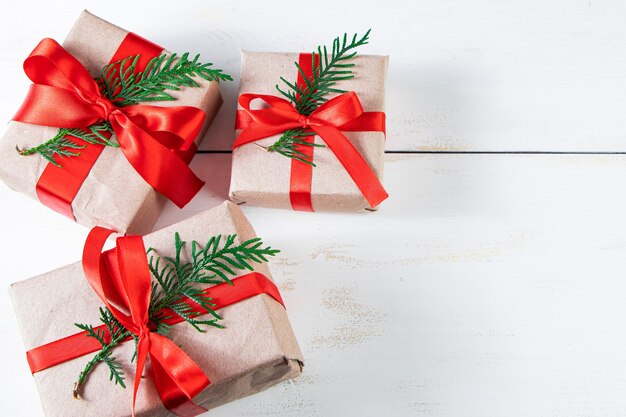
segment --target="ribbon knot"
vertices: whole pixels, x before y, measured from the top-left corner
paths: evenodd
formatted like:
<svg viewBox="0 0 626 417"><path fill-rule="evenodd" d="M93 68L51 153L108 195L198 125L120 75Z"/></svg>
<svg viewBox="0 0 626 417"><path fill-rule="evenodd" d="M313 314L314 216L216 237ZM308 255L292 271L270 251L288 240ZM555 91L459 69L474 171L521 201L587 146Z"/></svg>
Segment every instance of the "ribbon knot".
<svg viewBox="0 0 626 417"><path fill-rule="evenodd" d="M103 113L103 120L109 121L111 116L115 111L119 111L119 108L113 104L110 100L102 96L98 96L93 103L98 106L102 109Z"/></svg>
<svg viewBox="0 0 626 417"><path fill-rule="evenodd" d="M181 208L191 200L204 184L191 170L179 152L189 148L199 134L205 119L205 113L200 109L188 106L168 107L137 105L118 107L102 94L97 83L82 64L53 39L43 39L24 62L24 71L33 82L26 98L13 120L31 124L63 128L86 128L104 120L109 120L122 152L139 175L150 185Z"/></svg>
<svg viewBox="0 0 626 417"><path fill-rule="evenodd" d="M133 392L132 415L135 416L135 402L143 371L149 356L151 363L151 368L157 390L164 405L172 412L181 417L191 417L207 411L191 402L193 398L211 383L202 370L184 351L168 338L151 331L149 324L149 310L151 294L151 277L146 257L146 253L142 238L138 236L128 236L117 238L115 251L101 253L106 240L114 232L97 226L89 234L83 255L83 268L88 281L114 317L128 330L138 337L136 367Z"/></svg>
<svg viewBox="0 0 626 417"><path fill-rule="evenodd" d="M147 324L145 324L137 336L139 336L139 338L145 338L150 336L150 333L152 333L152 329L149 328Z"/></svg>

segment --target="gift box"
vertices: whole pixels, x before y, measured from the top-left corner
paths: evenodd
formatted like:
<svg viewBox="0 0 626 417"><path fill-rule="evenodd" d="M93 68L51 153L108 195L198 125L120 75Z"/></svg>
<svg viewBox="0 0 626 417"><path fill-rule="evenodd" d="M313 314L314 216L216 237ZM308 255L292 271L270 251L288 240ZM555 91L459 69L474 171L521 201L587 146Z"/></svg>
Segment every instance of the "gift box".
<svg viewBox="0 0 626 417"><path fill-rule="evenodd" d="M13 120L9 125L0 143L0 178L11 188L36 199L82 224L90 227L98 225L125 233L144 234L150 231L165 203L165 198L148 183L131 163L125 153L116 147L104 146L101 153L93 155L94 145L84 144L89 148L76 150L81 156L57 158L62 167L58 169L38 154L20 155L16 150L30 149L44 143L54 137L62 126L37 125ZM79 61L94 78L99 77L104 66L110 63L132 55L140 55L145 64L150 57L168 53L158 46L84 11L79 18L63 43L63 48ZM171 90L167 92L176 100L168 101L154 101L138 104L171 108L179 106L190 106L201 110L205 115L204 122L199 127L199 133L180 149L186 148L186 157L191 158L222 103L218 82L195 77L198 87L183 86L177 91ZM145 171L165 163L145 152L145 143L140 146L138 158L144 158ZM50 99L44 99L51 110L61 105ZM31 71L42 72L44 67L39 61ZM177 178L177 172L160 176Z"/></svg>
<svg viewBox="0 0 626 417"><path fill-rule="evenodd" d="M192 401L197 405L209 409L265 389L281 381L295 377L301 373L303 359L283 305L267 293L262 293L218 309L223 329L209 327L206 333L200 333L187 323L173 324L168 337L177 345L202 369L211 382ZM76 263L13 285L10 290L31 368L41 366L32 354L33 350L78 333L74 323L99 324L101 300L86 280L83 264ZM109 379L109 371L103 363L96 365L80 390L80 399L73 399L73 389L75 381L93 354L78 357L33 373L46 417L87 416L129 416L132 399L132 384L136 362L130 362L136 345L130 340L117 345L112 353L127 375L126 390L114 385ZM151 247L161 257L175 257L174 236L176 232L187 243L182 252L182 261L190 260L191 252L190 242L195 240L202 245L212 236L236 234L235 246L256 236L254 231L239 207L227 201L220 206L144 237L145 248ZM172 415L163 405L156 390L152 374L146 369L138 390L136 408L138 416L161 416ZM250 275L251 271L237 269L232 278L234 285L226 287L228 291L237 291L240 285L236 280ZM271 275L266 263L253 263L255 274L261 274L271 282ZM72 345L79 346L82 339Z"/></svg>
<svg viewBox="0 0 626 417"><path fill-rule="evenodd" d="M384 190L379 190L378 195L367 199L352 175L363 176L357 171L355 175L347 169L347 165L354 165L354 159L360 157L365 165L360 171L368 171L370 177L362 187L369 188L382 177L383 171L385 140L384 121L385 83L388 60L388 56L358 55L349 61L354 64L354 78L338 81L335 88L355 93L364 111L376 117L377 123L340 129L341 133L358 154L339 160L337 151L342 151L340 142L334 148L316 133L314 143L327 146L312 148L314 167L286 157L276 152L268 151L272 144L276 143L282 132L246 143L238 143L242 130L241 116L245 116L241 98L253 93L253 98L264 95L279 96L276 89L281 77L293 82L301 76L294 63L300 63L305 72L310 66L311 54L254 52L242 51L242 62L237 137L233 151L232 172L230 191L230 199L239 204L310 211L348 211L371 210L386 197ZM327 98L338 97L336 93Z"/></svg>

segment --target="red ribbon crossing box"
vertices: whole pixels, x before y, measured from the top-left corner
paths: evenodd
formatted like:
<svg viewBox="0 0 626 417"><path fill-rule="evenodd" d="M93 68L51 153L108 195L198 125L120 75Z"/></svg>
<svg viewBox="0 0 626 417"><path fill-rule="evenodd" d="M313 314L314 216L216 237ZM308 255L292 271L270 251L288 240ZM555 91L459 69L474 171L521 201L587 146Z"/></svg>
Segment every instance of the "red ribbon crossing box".
<svg viewBox="0 0 626 417"><path fill-rule="evenodd" d="M292 53L264 53L243 51L239 106L237 117L237 137L234 142L230 196L235 203L307 211L355 211L375 209L388 196L381 183L384 160L385 138L385 82L388 60L387 56L359 55L351 59L355 78L339 81L335 87L347 93L330 95L329 100L308 116L299 115L292 104L279 94L276 87L282 77L299 85L304 85L303 74L312 71L312 55ZM300 146L299 150L308 155L316 167L268 150L280 137L283 131L295 128L302 128L315 133L314 142L324 147ZM293 63L298 62L304 73L300 73ZM305 136L307 141L314 136Z"/></svg>
<svg viewBox="0 0 626 417"><path fill-rule="evenodd" d="M101 226L121 232L143 234L151 230L167 198L182 207L198 192L204 183L187 167L222 102L218 82L195 78L199 87L182 86L178 91L168 91L175 100L140 103L123 107L103 96L94 78L102 77L103 66L138 55L134 73L144 70L151 59L167 53L162 47L111 24L84 11L61 46L51 39L44 39L24 62L24 70L33 83L23 104L14 117L0 143L0 178L11 188L37 199L48 207L88 227ZM72 142L81 148L69 149L80 156L52 156L57 164L50 163L38 154L22 155L20 151L37 147L48 142L63 128L86 128L104 122L109 122L119 147L105 146L69 136Z"/></svg>
<svg viewBox="0 0 626 417"><path fill-rule="evenodd" d="M150 294L150 279L156 280L147 270L146 248L163 259L176 257L174 238L176 231L186 243L181 256L182 262L189 262L194 253L191 242L195 240L203 247L210 237L236 234L235 246L255 237L254 230L238 206L227 201L218 207L141 238L135 236L119 238L115 252L100 252L109 232L97 227L91 233L84 250L83 261L12 285L11 294L27 354L28 363L35 379L45 414L49 417L83 416L98 417L128 417L134 404L137 416L194 416L206 410L265 389L281 381L299 376L303 358L290 325L281 295L273 282L267 264L252 262L253 270L236 269L230 278L233 283L202 284L200 289L212 298L215 310L222 318L219 322L223 329L208 327L203 334L168 312L166 320L171 327L167 337L159 335L147 319L147 298ZM98 308L106 305L124 327L138 339L138 360L131 361L136 344L130 336L114 347L112 353L126 375L126 389L109 381L109 370L103 362L96 365L82 385L78 400L73 397L74 384L86 365L101 348L99 342L78 329L74 323L87 323L99 330L102 326ZM190 302L194 311L202 312L198 305ZM110 337L105 328L104 339ZM137 370L143 378L136 378Z"/></svg>

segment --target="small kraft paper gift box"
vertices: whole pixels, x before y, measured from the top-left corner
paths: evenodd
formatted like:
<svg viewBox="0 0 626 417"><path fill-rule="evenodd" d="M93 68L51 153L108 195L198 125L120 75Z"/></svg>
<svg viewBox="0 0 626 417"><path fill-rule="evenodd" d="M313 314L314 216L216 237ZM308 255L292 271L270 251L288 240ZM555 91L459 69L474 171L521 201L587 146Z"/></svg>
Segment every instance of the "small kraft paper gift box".
<svg viewBox="0 0 626 417"><path fill-rule="evenodd" d="M388 196L380 182L383 173L385 138L385 81L388 64L388 56L356 55L357 49L369 41L369 30L364 36L338 37L330 47L319 47L311 54L254 52L242 51L242 70L233 157L230 197L235 203L307 211L349 211L372 210Z"/></svg>
<svg viewBox="0 0 626 417"><path fill-rule="evenodd" d="M299 376L303 359L277 288L273 283L266 261L278 252L256 238L253 229L238 206L227 202L218 207L146 236L127 236L118 238L114 249L102 253L103 244L112 231L98 227L92 230L86 242L82 261L12 285L10 291L26 349L28 362L37 384L45 415L49 417L87 416L118 417L131 415L133 407L137 416L195 416L209 409L265 389L281 381Z"/></svg>
<svg viewBox="0 0 626 417"><path fill-rule="evenodd" d="M182 208L199 190L204 183L189 169L188 164L222 103L218 81L232 79L210 63L202 64L199 57L170 53L153 43L84 11L61 46L52 39L43 39L24 62L25 73L33 82L26 98L0 141L0 178L11 188L39 200L47 206L88 227L99 225L124 233L145 234L151 230L167 198Z"/></svg>

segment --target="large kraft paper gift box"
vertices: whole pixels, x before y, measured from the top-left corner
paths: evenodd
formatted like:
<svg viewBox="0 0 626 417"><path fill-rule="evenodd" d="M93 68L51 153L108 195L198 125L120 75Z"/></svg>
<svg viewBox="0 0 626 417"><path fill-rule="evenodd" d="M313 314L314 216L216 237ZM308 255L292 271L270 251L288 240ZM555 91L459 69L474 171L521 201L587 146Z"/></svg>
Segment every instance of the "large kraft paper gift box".
<svg viewBox="0 0 626 417"><path fill-rule="evenodd" d="M267 152L263 150L274 144L281 135L277 134L233 149L232 173L230 191L230 199L236 203L267 207L313 211L358 211L376 209L370 205L344 167L328 146L314 148L313 161L317 165L310 170L310 201L302 208L293 199L291 185L294 166L292 160L276 152ZM240 95L253 94L279 96L276 86L284 87L280 76L294 83L299 73L294 63L301 61L306 54L241 51L242 65L240 85ZM385 81L389 57L374 55L358 55L349 61L353 63L354 78L337 82L335 87L350 92L355 92L365 112L385 112ZM383 131L341 131L363 158L378 179L382 179L384 159L385 139L383 118ZM315 144L325 143L316 134ZM236 135L240 134L242 130L237 130ZM307 64L301 66L306 70Z"/></svg>
<svg viewBox="0 0 626 417"><path fill-rule="evenodd" d="M156 191L138 174L118 148L106 146L95 162L71 203L71 213L77 222L89 227L97 225L116 230L122 233L144 234L150 232L167 199ZM39 155L21 156L15 149L27 149L38 145L54 137L59 129L11 121L0 143L0 178L11 188L39 200L36 185L49 163ZM103 66L107 65L129 33L125 30L84 11L80 16L63 43L63 47L83 64L93 77L99 77ZM168 91L176 100L145 103L163 107L182 106L193 106L205 112L207 118L195 140L196 146L200 143L222 103L218 82L204 80L194 76L200 87L194 88L184 86L178 91ZM81 157L60 158L61 165L70 160Z"/></svg>
<svg viewBox="0 0 626 417"><path fill-rule="evenodd" d="M210 385L194 398L194 403L209 409L265 389L281 381L299 376L303 359L284 307L277 301L266 294L260 294L218 310L224 329L209 327L206 333L200 333L184 322L172 326L170 337L191 359L195 361L210 379ZM13 285L10 290L26 351L77 333L74 323L100 324L98 308L102 303L86 280L81 263L76 263ZM135 365L130 360L134 350L133 340L117 345L112 356L121 361L127 377L127 388L123 389L109 381L109 371L103 363L98 364L88 378L81 393L81 399L74 399L72 394L74 382L93 354L73 359L34 374L46 417L98 416L114 417L129 416ZM237 244L255 237L255 232L239 207L227 201L219 206L174 225L145 236L145 248L151 247L161 256L174 256L174 235L177 231L188 246L193 239L204 245L210 236L237 234ZM137 415L156 417L171 415L164 407L157 394L151 373L145 368L137 399ZM272 279L267 264L253 263L254 270ZM188 259L190 250L187 245L182 256ZM237 277L250 271L237 271Z"/></svg>

